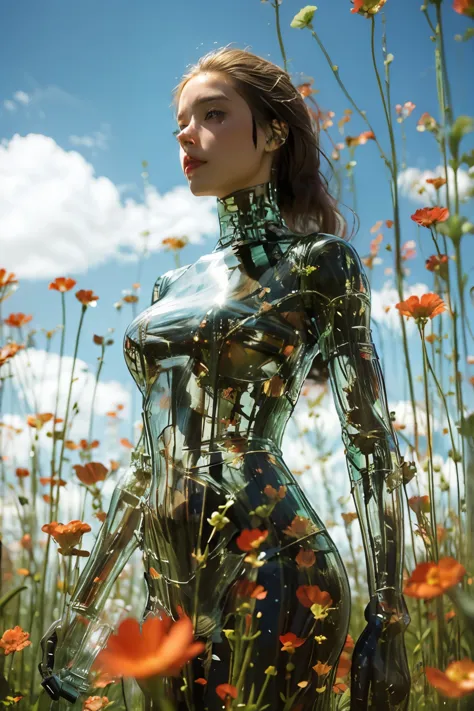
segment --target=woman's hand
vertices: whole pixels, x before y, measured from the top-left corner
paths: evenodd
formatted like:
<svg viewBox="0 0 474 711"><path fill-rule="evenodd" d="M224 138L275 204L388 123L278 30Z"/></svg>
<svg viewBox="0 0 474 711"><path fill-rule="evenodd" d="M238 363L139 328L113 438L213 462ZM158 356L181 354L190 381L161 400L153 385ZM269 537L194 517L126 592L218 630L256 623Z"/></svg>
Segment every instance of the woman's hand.
<svg viewBox="0 0 474 711"><path fill-rule="evenodd" d="M377 598L371 600L365 610L366 626L356 643L352 657L351 688L351 711L405 711L408 707L410 688L410 679L404 637L404 632L411 620L403 596L397 596L395 600L391 600L389 604Z"/></svg>

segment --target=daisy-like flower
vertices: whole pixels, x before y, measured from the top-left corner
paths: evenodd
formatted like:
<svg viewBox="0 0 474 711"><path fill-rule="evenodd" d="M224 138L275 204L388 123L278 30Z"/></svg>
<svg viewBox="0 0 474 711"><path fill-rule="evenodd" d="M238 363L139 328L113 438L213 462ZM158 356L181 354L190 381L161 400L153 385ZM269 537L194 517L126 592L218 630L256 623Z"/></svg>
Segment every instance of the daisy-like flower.
<svg viewBox="0 0 474 711"><path fill-rule="evenodd" d="M446 221L449 217L449 209L438 206L430 208L428 207L417 209L414 214L411 215L411 219L422 226L429 227L435 224Z"/></svg>
<svg viewBox="0 0 474 711"><path fill-rule="evenodd" d="M120 623L117 634L110 637L105 649L101 651L94 662L93 667L115 676L132 677L136 679L147 679L159 676L177 676L184 665L205 649L204 643L194 641L192 622L189 617L183 616L174 623L171 617L164 615L161 619L157 616L148 617L140 630L139 622L132 618L127 618Z"/></svg>
<svg viewBox="0 0 474 711"><path fill-rule="evenodd" d="M428 319L432 319L437 315L444 312L446 308L444 301L437 295L433 293L422 294L421 301L417 295L413 295L406 300L395 305L401 314L407 317L411 317L422 324L426 323Z"/></svg>
<svg viewBox="0 0 474 711"><path fill-rule="evenodd" d="M429 666L425 667L425 674L428 682L440 692L444 696L451 698L459 698L474 692L474 662L467 657L459 661L455 661L450 663L444 672Z"/></svg>
<svg viewBox="0 0 474 711"><path fill-rule="evenodd" d="M419 563L404 586L404 594L408 596L420 599L430 599L442 595L445 591L458 584L462 579L466 573L466 568L455 559L449 556L439 559L438 563L431 562Z"/></svg>
<svg viewBox="0 0 474 711"><path fill-rule="evenodd" d="M89 552L75 548L79 543L84 533L91 531L90 525L79 520L73 520L67 524L64 524L54 521L48 524L44 524L41 530L46 533L53 536L54 540L59 544L58 552L65 556L74 555L85 557L89 556Z"/></svg>
<svg viewBox="0 0 474 711"><path fill-rule="evenodd" d="M13 628L5 631L0 639L0 647L4 649L5 656L22 650L31 644L31 640L28 640L29 632L24 631L20 626L17 625Z"/></svg>
<svg viewBox="0 0 474 711"><path fill-rule="evenodd" d="M93 290L79 290L76 294L76 298L82 303L83 307L91 306L95 306L97 301L99 300L99 297L94 294Z"/></svg>
<svg viewBox="0 0 474 711"><path fill-rule="evenodd" d="M70 291L76 284L75 280L71 278L61 277L57 277L54 281L50 283L48 288L51 290L56 290L63 293Z"/></svg>

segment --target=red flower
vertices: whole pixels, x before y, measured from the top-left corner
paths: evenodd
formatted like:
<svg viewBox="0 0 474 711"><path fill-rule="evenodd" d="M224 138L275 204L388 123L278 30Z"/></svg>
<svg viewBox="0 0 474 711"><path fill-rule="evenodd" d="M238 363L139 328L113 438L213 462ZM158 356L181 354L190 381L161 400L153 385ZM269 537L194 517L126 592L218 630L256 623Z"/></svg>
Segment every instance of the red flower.
<svg viewBox="0 0 474 711"><path fill-rule="evenodd" d="M354 7L351 9L351 13L368 14L372 15L378 13L383 6L387 0L353 0Z"/></svg>
<svg viewBox="0 0 474 711"><path fill-rule="evenodd" d="M429 227L437 223L446 221L449 217L449 210L446 208L437 206L430 208L426 207L417 210L411 217L411 219L422 226Z"/></svg>
<svg viewBox="0 0 474 711"><path fill-rule="evenodd" d="M29 476L30 474L29 470L26 468L17 468L16 471L16 476L19 478L24 478Z"/></svg>
<svg viewBox="0 0 474 711"><path fill-rule="evenodd" d="M24 349L25 347L24 345L20 345L16 343L12 342L0 348L0 367L8 360L14 356L15 356L18 351Z"/></svg>
<svg viewBox="0 0 474 711"><path fill-rule="evenodd" d="M54 521L48 524L44 524L40 530L52 536L59 545L58 552L65 556L74 555L85 557L89 556L89 551L80 550L76 548L84 533L91 531L90 525L79 520L74 520L65 525Z"/></svg>
<svg viewBox="0 0 474 711"><path fill-rule="evenodd" d="M48 288L51 290L56 290L63 293L69 291L76 285L76 281L73 278L59 277L54 280L54 281L50 283Z"/></svg>
<svg viewBox="0 0 474 711"><path fill-rule="evenodd" d="M237 546L243 551L251 551L257 549L265 540L269 534L268 530L262 530L258 529L244 529L236 540Z"/></svg>
<svg viewBox="0 0 474 711"><path fill-rule="evenodd" d="M0 270L0 288L2 288L8 285L13 284L17 284L18 282L14 273L9 273L3 268L1 269Z"/></svg>
<svg viewBox="0 0 474 711"><path fill-rule="evenodd" d="M459 14L462 14L472 18L474 18L474 0L453 0L453 10Z"/></svg>
<svg viewBox="0 0 474 711"><path fill-rule="evenodd" d="M94 307L99 297L94 294L93 290L79 290L76 294L76 298L86 307L90 305Z"/></svg>
<svg viewBox="0 0 474 711"><path fill-rule="evenodd" d="M474 692L474 662L466 657L464 659L450 663L444 672L432 667L425 667L425 674L427 679L430 684L440 691L441 695L451 698L459 698Z"/></svg>
<svg viewBox="0 0 474 711"><path fill-rule="evenodd" d="M294 633L289 632L279 637L280 642L283 644L281 651L285 651L291 654L294 653L296 648L302 646L306 640L306 638L301 638L297 637Z"/></svg>
<svg viewBox="0 0 474 711"><path fill-rule="evenodd" d="M104 465L98 462L90 462L83 465L74 465L73 467L79 480L87 486L95 485L97 482L105 480L108 471Z"/></svg>
<svg viewBox="0 0 474 711"><path fill-rule="evenodd" d="M447 590L460 582L466 573L466 569L455 559L449 556L440 559L437 564L433 562L427 562L418 564L405 586L403 591L405 595L421 599L429 599L440 596Z"/></svg>
<svg viewBox="0 0 474 711"><path fill-rule="evenodd" d="M0 647L4 649L5 656L9 655L9 654L23 650L27 646L31 645L31 641L28 640L29 632L25 632L20 626L17 625L13 628L5 631L0 639Z"/></svg>
<svg viewBox="0 0 474 711"><path fill-rule="evenodd" d="M26 315L20 312L21 313L13 313L8 316L3 322L11 327L19 328L32 320L32 315Z"/></svg>
<svg viewBox="0 0 474 711"><path fill-rule="evenodd" d="M397 303L395 306L402 315L413 318L417 321L425 322L428 318L432 319L437 315L446 311L446 306L441 297L433 293L422 294L421 301L418 296L414 295L402 302Z"/></svg>
<svg viewBox="0 0 474 711"><path fill-rule="evenodd" d="M224 701L228 695L232 697L232 698L236 699L238 694L236 687L226 683L216 686L216 692L220 698Z"/></svg>

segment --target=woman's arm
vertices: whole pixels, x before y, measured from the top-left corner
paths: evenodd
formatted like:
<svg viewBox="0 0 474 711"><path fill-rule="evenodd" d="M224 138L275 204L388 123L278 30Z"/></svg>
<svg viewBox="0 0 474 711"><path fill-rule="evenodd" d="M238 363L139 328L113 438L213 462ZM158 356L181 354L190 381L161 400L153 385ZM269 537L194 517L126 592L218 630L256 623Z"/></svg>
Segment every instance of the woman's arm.
<svg viewBox="0 0 474 711"><path fill-rule="evenodd" d="M109 509L90 556L80 576L63 618L52 625L42 639L43 658L38 668L44 679L42 684L53 698L61 696L73 702L80 693L85 693L89 687L88 676L94 659L106 643L112 629L101 617L105 603L109 596L112 587L127 561L140 543L143 514L142 500L148 490L151 480L151 470L148 457L137 444L136 450L132 452L130 465L114 491ZM59 641L57 637L57 628L61 632ZM60 670L53 674L54 669Z"/></svg>
<svg viewBox="0 0 474 711"><path fill-rule="evenodd" d="M378 357L371 337L370 316L371 307L369 283L359 257L353 247L343 239L329 235L318 235L307 244L302 272L302 290L308 315L329 373L335 404L340 420L352 492L360 523L364 544L370 600L378 614L385 612L388 620L400 610L404 553L401 461L396 437L390 420L383 377Z"/></svg>

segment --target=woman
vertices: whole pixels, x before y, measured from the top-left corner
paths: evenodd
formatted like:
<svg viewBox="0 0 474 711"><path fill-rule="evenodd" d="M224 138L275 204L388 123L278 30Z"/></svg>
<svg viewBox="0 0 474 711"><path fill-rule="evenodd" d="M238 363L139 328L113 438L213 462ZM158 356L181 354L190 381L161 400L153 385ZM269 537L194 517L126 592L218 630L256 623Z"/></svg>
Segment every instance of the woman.
<svg viewBox="0 0 474 711"><path fill-rule="evenodd" d="M367 624L352 653L351 711L407 709L410 684L403 633L410 620L401 592L403 551L400 455L387 407L384 384L370 329L370 287L355 248L338 235L343 223L321 177L317 136L304 100L281 68L249 52L225 48L204 56L183 79L175 91L181 163L193 195L216 195L220 235L213 252L157 278L151 305L127 329L124 344L126 362L142 394L146 455L138 445L128 478L117 488L105 523L69 606L75 615L55 659L59 673L42 682L52 695L73 699L87 688L87 672L110 631L99 618L105 599L127 559L138 544L143 550L148 598L145 616L165 613L176 619L183 613L192 618L196 638L206 643L205 651L184 668L184 678L168 678L167 692L178 708L212 711L223 708L248 708L261 693L257 709L316 711L328 710L338 661L346 639L350 612L350 591L344 565L325 527L284 462L280 448L284 430L317 356L327 365L341 425L353 493L365 545L369 594L365 615ZM55 632L45 634L42 674L52 674ZM221 698L215 689L229 683L230 696Z"/></svg>

